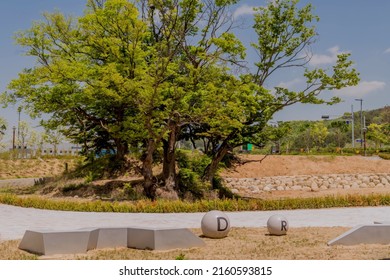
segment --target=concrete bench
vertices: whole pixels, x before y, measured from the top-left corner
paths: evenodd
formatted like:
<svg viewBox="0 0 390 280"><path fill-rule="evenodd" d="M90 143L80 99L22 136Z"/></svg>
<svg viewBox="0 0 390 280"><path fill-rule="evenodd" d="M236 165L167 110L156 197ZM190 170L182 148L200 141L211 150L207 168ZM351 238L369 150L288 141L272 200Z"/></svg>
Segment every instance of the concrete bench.
<svg viewBox="0 0 390 280"><path fill-rule="evenodd" d="M390 224L375 224L371 225L363 225L355 227L334 239L328 242L328 245L346 245L369 244L390 244Z"/></svg>
<svg viewBox="0 0 390 280"><path fill-rule="evenodd" d="M193 234L190 230L183 228L160 229L156 228L128 228L128 233L127 246L130 248L142 249L159 250L167 250L181 248L200 247L205 245L204 241L198 237Z"/></svg>
<svg viewBox="0 0 390 280"><path fill-rule="evenodd" d="M107 248L126 247L139 249L160 250L167 250L181 248L201 247L205 245L204 241L195 235L190 230L183 228L172 228L168 229L150 228L88 228L70 231L30 230L26 231L20 244L19 248L30 252L43 255L84 253L90 250L96 249Z"/></svg>
<svg viewBox="0 0 390 280"><path fill-rule="evenodd" d="M37 231L27 230L19 246L20 249L39 254L44 255L62 254L83 253L95 248L95 244L89 241L97 238L91 238L91 236L97 236L97 230L86 230L64 231L57 231L43 230Z"/></svg>

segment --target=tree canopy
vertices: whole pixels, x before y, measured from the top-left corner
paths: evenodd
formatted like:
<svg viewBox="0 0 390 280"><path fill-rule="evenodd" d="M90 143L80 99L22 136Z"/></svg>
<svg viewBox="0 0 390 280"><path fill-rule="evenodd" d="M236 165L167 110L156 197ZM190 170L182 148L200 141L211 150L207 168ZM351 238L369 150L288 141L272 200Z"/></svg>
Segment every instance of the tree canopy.
<svg viewBox="0 0 390 280"><path fill-rule="evenodd" d="M53 129L60 127L63 134L73 141L82 145L85 153L94 153L104 149L115 151L117 161L122 162L130 151L136 151L141 163L139 170L144 178L144 189L147 196L153 198L157 195L181 193L177 179L176 160L178 141L185 139L194 143L202 139L204 145L204 152L210 160L202 175L204 181L212 181L220 162L230 150L244 143L262 144L269 135L267 131L268 123L276 112L294 103L332 104L339 102L338 98L323 99L319 93L357 84L359 77L349 58L349 54L340 54L331 71L306 67L311 58L307 48L314 43L316 35L315 24L319 19L312 13L311 4L299 9L297 0L282 0L270 1L267 6L256 8L253 29L258 38L249 46L256 51L258 57L253 66L247 68L246 50L242 42L235 36L230 9L237 1L187 0L109 0L103 1L89 0L84 15L78 18L69 17L59 12L44 15L44 20L34 23L30 29L18 33L16 40L18 44L26 48L27 54L36 58L35 66L20 73L18 78L10 83L8 92L3 95L6 102L21 101L32 116L38 117L43 113L50 114L50 118L41 122L45 127ZM306 87L298 91L282 87L266 88L267 81L280 71L294 67L303 69L303 76L306 80ZM152 169L160 152L163 166L162 176L158 178Z"/></svg>

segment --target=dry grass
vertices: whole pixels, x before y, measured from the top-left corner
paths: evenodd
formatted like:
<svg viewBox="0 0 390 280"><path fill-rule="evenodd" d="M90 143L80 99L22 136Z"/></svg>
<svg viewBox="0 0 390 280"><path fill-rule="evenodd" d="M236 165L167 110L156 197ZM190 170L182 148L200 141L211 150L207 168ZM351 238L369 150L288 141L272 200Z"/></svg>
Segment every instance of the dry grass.
<svg viewBox="0 0 390 280"><path fill-rule="evenodd" d="M69 170L74 169L78 161L74 158L64 159L49 158L51 159L20 159L14 160L0 159L0 179L28 178L43 177L49 177L58 175L62 174L65 170L65 164L67 162Z"/></svg>
<svg viewBox="0 0 390 280"><path fill-rule="evenodd" d="M33 254L28 253L24 251L18 249L19 241L15 240L11 240L13 241L0 242L0 259L5 260L31 260L38 259L38 256Z"/></svg>
<svg viewBox="0 0 390 280"><path fill-rule="evenodd" d="M0 193L0 203L16 206L30 208L53 210L89 212L111 212L134 213L184 213L205 212L213 210L228 211L258 211L281 210L310 209L317 209L337 207L390 206L390 195L375 194L364 196L366 195L327 196L323 197L274 199L265 200L259 199L229 199L201 200L192 202L179 200L174 201L166 200L158 200L154 201L148 200L126 201L122 202L114 201L115 202L97 200L74 198L50 198L34 195L17 195L5 193Z"/></svg>
<svg viewBox="0 0 390 280"><path fill-rule="evenodd" d="M390 245L369 244L352 246L327 246L327 242L348 230L348 228L337 227L333 228L291 228L286 236L270 236L265 228L233 228L230 232L228 237L223 239L213 239L203 238L207 246L201 248L197 248L163 251L154 251L140 250L125 248L118 248L90 251L85 254L45 256L37 256L17 249L18 241L9 241L0 243L0 259L51 259L62 260L66 259L91 260L119 260L123 259L132 260L173 260L180 258L191 260L300 260L371 260L388 259L390 256ZM201 235L200 229L194 229L193 232L198 235Z"/></svg>

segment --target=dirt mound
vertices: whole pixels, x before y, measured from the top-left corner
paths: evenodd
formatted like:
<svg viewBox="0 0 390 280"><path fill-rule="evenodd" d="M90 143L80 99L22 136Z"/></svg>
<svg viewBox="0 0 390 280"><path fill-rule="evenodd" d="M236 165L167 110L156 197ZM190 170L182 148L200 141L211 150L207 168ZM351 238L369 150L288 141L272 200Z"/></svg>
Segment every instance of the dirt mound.
<svg viewBox="0 0 390 280"><path fill-rule="evenodd" d="M274 155L270 156L258 155L241 155L242 161L247 163L237 165L221 173L223 177L238 178L253 178L273 176L286 176L332 174L353 174L376 173L390 173L390 160L383 160L378 157L346 156L296 156Z"/></svg>

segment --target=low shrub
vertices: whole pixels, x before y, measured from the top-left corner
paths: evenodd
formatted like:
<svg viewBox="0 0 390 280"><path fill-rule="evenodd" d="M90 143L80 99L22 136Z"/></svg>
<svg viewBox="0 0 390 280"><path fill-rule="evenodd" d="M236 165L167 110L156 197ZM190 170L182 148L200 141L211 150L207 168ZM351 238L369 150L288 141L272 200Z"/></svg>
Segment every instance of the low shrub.
<svg viewBox="0 0 390 280"><path fill-rule="evenodd" d="M388 160L390 160L390 154L383 153L379 153L378 156L383 159Z"/></svg>
<svg viewBox="0 0 390 280"><path fill-rule="evenodd" d="M182 197L188 196L189 193L193 198L197 199L201 199L204 195L205 191L209 190L209 186L202 181L202 176L205 169L210 162L210 158L198 151L184 150L178 150L176 157L179 169L178 175L179 195Z"/></svg>

